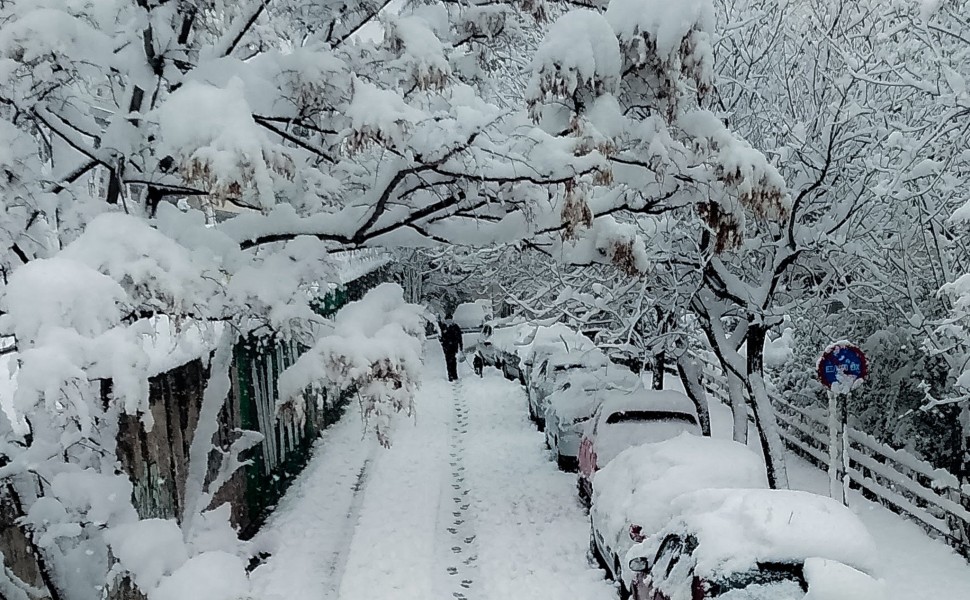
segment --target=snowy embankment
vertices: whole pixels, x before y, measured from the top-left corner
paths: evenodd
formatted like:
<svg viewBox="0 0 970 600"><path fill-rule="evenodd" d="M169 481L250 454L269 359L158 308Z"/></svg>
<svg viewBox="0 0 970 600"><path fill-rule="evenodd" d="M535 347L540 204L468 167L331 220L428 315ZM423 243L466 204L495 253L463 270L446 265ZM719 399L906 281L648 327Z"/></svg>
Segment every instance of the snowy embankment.
<svg viewBox="0 0 970 600"><path fill-rule="evenodd" d="M557 471L544 449L542 436L527 423L524 390L488 369L484 380L471 375L467 364L462 366L463 379L455 387L444 381L444 363L436 340L429 340L424 380L416 401L417 419L398 423L390 450L376 449L369 439L362 441L359 417L351 413L326 434L303 476L285 497L257 541L275 554L253 573L256 596L268 600L359 599L377 597L404 599L450 598L542 600L551 597L579 597L590 600L614 599L615 590L587 563L588 521L575 498L575 477Z"/></svg>

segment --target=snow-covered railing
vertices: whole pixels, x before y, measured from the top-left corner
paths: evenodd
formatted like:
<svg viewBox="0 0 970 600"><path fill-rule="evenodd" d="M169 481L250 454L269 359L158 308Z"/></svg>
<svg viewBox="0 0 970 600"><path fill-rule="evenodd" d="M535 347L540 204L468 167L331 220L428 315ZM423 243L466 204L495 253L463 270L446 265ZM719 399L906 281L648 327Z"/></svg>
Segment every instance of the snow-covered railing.
<svg viewBox="0 0 970 600"><path fill-rule="evenodd" d="M970 558L970 488L961 485L957 477L945 469L937 468L905 451L894 449L862 431L850 426L847 430L849 445L849 472L852 488L861 490L863 495L916 522L931 534L942 538L965 557ZM779 434L790 449L819 468L826 469L828 462L828 419L826 410L819 407L798 407L775 395L771 398L779 426ZM705 360L705 380L710 394L725 404L730 404L725 380L715 365Z"/></svg>
<svg viewBox="0 0 970 600"><path fill-rule="evenodd" d="M338 253L332 256L338 265L338 273L340 280L340 284L346 284L362 277L384 266L390 261L391 257L387 251L376 248L362 248Z"/></svg>

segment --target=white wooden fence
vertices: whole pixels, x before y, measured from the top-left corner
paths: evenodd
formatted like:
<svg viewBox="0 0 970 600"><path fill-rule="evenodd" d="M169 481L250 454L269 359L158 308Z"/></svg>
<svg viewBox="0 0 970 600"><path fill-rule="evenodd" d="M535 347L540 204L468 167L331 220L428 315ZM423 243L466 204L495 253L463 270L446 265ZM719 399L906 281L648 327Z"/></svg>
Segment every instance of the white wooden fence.
<svg viewBox="0 0 970 600"><path fill-rule="evenodd" d="M860 490L864 496L919 524L929 533L944 540L966 558L970 559L970 484L961 485L956 476L944 469L937 468L905 451L895 449L878 441L873 436L848 426L849 456L849 473L852 488ZM774 407L782 439L792 451L821 469L828 469L828 429L827 410L819 407L799 407L774 395L771 400ZM730 404L725 381L719 370L708 361L702 361L707 363L704 370L707 387L712 396L724 403Z"/></svg>

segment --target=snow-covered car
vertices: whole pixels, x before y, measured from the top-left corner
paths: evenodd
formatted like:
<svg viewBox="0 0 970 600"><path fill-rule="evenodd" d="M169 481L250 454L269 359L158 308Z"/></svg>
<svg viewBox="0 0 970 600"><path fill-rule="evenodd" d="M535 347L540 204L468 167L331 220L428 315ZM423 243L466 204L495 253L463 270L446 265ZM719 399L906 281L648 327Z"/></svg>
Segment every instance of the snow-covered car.
<svg viewBox="0 0 970 600"><path fill-rule="evenodd" d="M702 600L718 598L724 600L885 600L886 592L882 583L871 576L878 564L878 549L866 528L848 508L829 498L802 491L754 489L745 490L709 489L692 492L674 499L679 511L664 528L645 543L632 547L627 556L629 570L635 574L631 582L633 597L639 600Z"/></svg>
<svg viewBox="0 0 970 600"><path fill-rule="evenodd" d="M489 321L484 324L479 337L478 348L486 366L491 366L500 370L508 380L517 380L524 384L524 380L519 365L518 348L515 343L522 335L524 329L529 329L529 325L522 323L508 323L504 321Z"/></svg>
<svg viewBox="0 0 970 600"><path fill-rule="evenodd" d="M490 301L486 300L477 300L479 301L460 304L456 307L452 317L454 322L459 325L463 332L479 332L486 320L491 317L491 306Z"/></svg>
<svg viewBox="0 0 970 600"><path fill-rule="evenodd" d="M563 377L557 380L555 389L546 399L543 420L547 446L555 453L559 468L565 471L576 471L578 467L578 453L584 427L602 401L612 394L625 394L639 385L639 377L624 367L617 365L610 365L596 370L580 369L569 372Z"/></svg>
<svg viewBox="0 0 970 600"><path fill-rule="evenodd" d="M606 368L609 363L607 358L596 346L585 349L550 353L538 363L532 371L527 383L527 395L529 403L529 415L541 432L544 428L545 422L544 418L548 397L569 373L579 370L593 371Z"/></svg>
<svg viewBox="0 0 970 600"><path fill-rule="evenodd" d="M515 342L524 381L527 383L531 380L533 367L538 365L545 358L553 354L575 352L579 353L598 350L591 340L580 333L561 323L556 323L549 325L534 325L530 327L524 327L519 330L519 337Z"/></svg>
<svg viewBox="0 0 970 600"><path fill-rule="evenodd" d="M709 488L767 488L766 468L759 455L742 444L730 440L696 436L685 433L668 440L631 447L622 452L595 475L595 486L590 513L591 532L590 549L594 557L614 580L629 581L632 575L623 560L630 548L653 535L667 524L674 510L673 499L688 492Z"/></svg>
<svg viewBox="0 0 970 600"><path fill-rule="evenodd" d="M649 390L640 388L624 394L613 394L602 402L585 426L579 450L579 474L577 484L580 498L588 506L592 498L594 474L627 448L650 442L657 442L672 438L686 432L698 436L702 435L695 406L689 398L681 392L670 390Z"/></svg>

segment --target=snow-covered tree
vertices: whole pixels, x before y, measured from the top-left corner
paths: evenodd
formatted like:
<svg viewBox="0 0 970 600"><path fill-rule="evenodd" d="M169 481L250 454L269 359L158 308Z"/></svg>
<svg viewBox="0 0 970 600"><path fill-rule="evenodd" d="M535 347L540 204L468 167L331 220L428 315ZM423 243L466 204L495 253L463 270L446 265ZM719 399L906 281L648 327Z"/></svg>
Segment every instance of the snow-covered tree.
<svg viewBox="0 0 970 600"><path fill-rule="evenodd" d="M299 417L305 386L356 386L382 440L390 413L409 409L415 382L418 314L395 289L381 288L342 318L322 319L311 310L314 293L336 280L340 252L363 246L489 245L525 240L570 263L610 262L632 279L651 271L659 214L682 239L706 230L717 254L738 247L748 230L789 214L785 184L777 170L712 111L714 9L710 1L619 0L578 11L541 2L414 2L394 11L371 0L319 3L302 0L14 0L0 3L0 269L3 275L0 333L14 341L3 352L16 352L17 390L11 410L0 416L0 478L17 492L27 529L44 562L49 591L59 599L96 598L121 574L154 600L176 597L195 573L206 572L223 587L210 598L245 595L247 547L234 539L224 510L209 503L256 437L241 433L214 480L205 478L216 419L228 390L230 349L239 336L258 334L303 341L312 350L283 376L280 410ZM182 521L137 520L126 476L117 472L115 441L120 414L137 415L150 428L147 385L152 360L144 345L161 322L201 328L211 350L210 375L191 454Z"/></svg>

